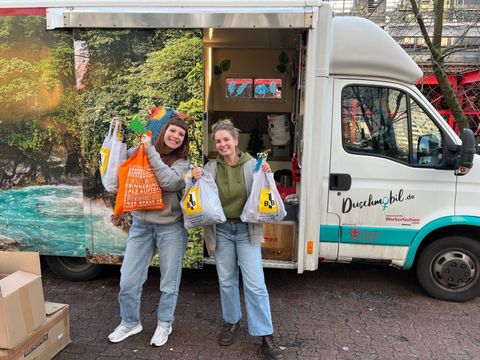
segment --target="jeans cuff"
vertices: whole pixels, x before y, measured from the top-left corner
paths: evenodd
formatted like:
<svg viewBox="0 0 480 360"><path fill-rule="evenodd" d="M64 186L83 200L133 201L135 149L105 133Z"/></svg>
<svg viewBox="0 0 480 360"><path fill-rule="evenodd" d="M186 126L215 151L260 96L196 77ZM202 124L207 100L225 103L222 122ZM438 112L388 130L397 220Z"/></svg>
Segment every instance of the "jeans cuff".
<svg viewBox="0 0 480 360"><path fill-rule="evenodd" d="M122 320L121 322L121 326L122 325L128 328L132 328L138 325L139 323L140 325L140 321L136 322L127 322Z"/></svg>
<svg viewBox="0 0 480 360"><path fill-rule="evenodd" d="M173 321L171 322L166 322L158 320L157 321L157 326L161 326L165 328L167 328L171 325Z"/></svg>

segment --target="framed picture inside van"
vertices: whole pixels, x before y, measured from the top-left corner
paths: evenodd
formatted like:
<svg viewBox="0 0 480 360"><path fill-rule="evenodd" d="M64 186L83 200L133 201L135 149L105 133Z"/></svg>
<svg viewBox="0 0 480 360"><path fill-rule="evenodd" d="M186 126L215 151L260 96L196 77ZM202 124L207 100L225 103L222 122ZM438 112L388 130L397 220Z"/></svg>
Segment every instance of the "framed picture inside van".
<svg viewBox="0 0 480 360"><path fill-rule="evenodd" d="M228 100L233 98L240 99L251 99L253 96L253 78L226 78L225 81L226 94L225 95Z"/></svg>
<svg viewBox="0 0 480 360"><path fill-rule="evenodd" d="M254 78L254 99L282 99L282 79L278 78Z"/></svg>

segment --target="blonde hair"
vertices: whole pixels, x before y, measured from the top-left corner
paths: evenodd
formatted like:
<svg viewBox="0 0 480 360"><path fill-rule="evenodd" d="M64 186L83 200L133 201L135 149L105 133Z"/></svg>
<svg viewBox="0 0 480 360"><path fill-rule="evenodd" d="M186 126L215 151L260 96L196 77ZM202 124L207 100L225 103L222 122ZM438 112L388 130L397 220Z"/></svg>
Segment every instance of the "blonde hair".
<svg viewBox="0 0 480 360"><path fill-rule="evenodd" d="M212 139L215 140L215 133L221 130L225 130L229 132L235 140L239 140L239 138L240 130L234 126L233 122L229 119L223 119L213 124L211 131L212 131Z"/></svg>

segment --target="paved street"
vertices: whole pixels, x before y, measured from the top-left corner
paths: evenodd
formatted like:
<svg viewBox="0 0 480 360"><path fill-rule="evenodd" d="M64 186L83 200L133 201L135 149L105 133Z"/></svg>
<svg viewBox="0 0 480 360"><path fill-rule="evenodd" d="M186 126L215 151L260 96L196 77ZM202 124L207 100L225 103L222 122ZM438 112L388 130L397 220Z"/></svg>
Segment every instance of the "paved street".
<svg viewBox="0 0 480 360"><path fill-rule="evenodd" d="M280 345L285 347L285 359L480 359L480 298L465 304L443 302L427 297L419 286L413 273L384 267L351 265L323 264L319 271L298 275L292 270L266 270L267 285L269 289L275 329ZM202 270L185 270L183 278L173 331L166 345L160 348L152 348L148 343L156 325L155 309L158 298L159 271L153 268L144 291L142 312L143 332L118 344L108 344L107 335L119 322L117 296L118 290L119 268L112 266L102 278L92 282L76 283L63 281L55 277L47 268L43 267L43 281L46 300L70 304L70 314L72 343L58 355L55 359L257 359L260 340L247 335L245 318L242 322L242 330L234 344L226 349L217 345L218 325L220 321L219 297L215 268L210 266Z"/></svg>

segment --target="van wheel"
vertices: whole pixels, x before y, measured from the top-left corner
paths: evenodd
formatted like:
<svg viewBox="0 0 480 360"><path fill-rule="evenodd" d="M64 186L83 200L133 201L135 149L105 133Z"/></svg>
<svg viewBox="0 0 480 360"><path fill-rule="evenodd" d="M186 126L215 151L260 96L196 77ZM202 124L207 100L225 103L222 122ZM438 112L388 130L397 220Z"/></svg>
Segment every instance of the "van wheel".
<svg viewBox="0 0 480 360"><path fill-rule="evenodd" d="M458 302L464 302L473 299L479 294L480 288L480 243L473 238L466 236L448 236L435 241L427 246L420 254L416 267L417 277L424 290L431 296L442 300Z"/></svg>
<svg viewBox="0 0 480 360"><path fill-rule="evenodd" d="M64 279L72 281L86 281L91 280L99 276L104 269L104 265L94 264L88 263L85 258L55 256L54 256L44 256L46 262L51 270L58 276Z"/></svg>

